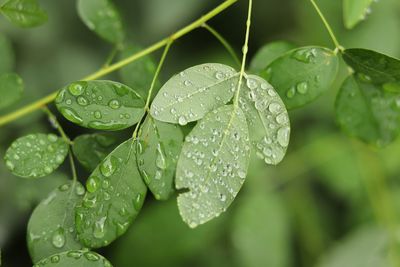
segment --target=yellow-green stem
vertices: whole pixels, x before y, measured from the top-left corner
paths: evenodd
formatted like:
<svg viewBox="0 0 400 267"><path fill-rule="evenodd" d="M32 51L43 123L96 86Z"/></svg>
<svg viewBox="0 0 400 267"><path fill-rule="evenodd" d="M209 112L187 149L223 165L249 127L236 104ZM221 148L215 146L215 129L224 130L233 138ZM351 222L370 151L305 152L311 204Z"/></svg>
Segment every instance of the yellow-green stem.
<svg viewBox="0 0 400 267"><path fill-rule="evenodd" d="M64 139L66 143L70 144L72 143L71 139L67 136L65 132L58 121L57 118L50 110L47 106L43 106L42 109L47 115L49 119L53 125L57 130L60 134L63 139Z"/></svg>

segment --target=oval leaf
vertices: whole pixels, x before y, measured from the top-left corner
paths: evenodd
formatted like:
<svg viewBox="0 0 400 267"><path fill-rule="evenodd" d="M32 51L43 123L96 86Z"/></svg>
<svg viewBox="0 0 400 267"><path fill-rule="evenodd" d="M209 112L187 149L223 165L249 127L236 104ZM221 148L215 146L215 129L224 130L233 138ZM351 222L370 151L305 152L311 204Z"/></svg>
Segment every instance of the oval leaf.
<svg viewBox="0 0 400 267"><path fill-rule="evenodd" d="M49 257L42 260L32 267L48 267L52 266L61 267L69 267L73 266L78 267L112 267L111 263L106 259L102 256L94 252L86 250L71 250L66 252L55 254Z"/></svg>
<svg viewBox="0 0 400 267"><path fill-rule="evenodd" d="M225 65L214 63L209 63L192 67L171 78L160 90L153 102L151 108L151 115L158 120L173 123L178 123L181 125L185 125L189 122L201 119L205 114L214 109L225 104L231 100L237 86L238 80L238 73L232 68Z"/></svg>
<svg viewBox="0 0 400 267"><path fill-rule="evenodd" d="M193 228L210 220L218 216L227 209L234 199L239 191L245 179L249 162L250 154L250 149L249 134L245 116L239 107L235 110L233 106L224 106L211 112L203 118L186 138L177 166L176 183L177 189L184 189L189 191L178 195L178 205L180 213L183 219L189 226Z"/></svg>
<svg viewBox="0 0 400 267"><path fill-rule="evenodd" d="M0 9L6 18L13 23L18 26L26 28L27 27L33 27L41 25L47 22L48 18L47 13L41 8L36 0L9 0L3 4Z"/></svg>
<svg viewBox="0 0 400 267"><path fill-rule="evenodd" d="M7 73L0 75L0 96L1 94L0 103L0 109L3 108L10 106L20 100L23 94L24 88L23 80L17 74L13 73Z"/></svg>
<svg viewBox="0 0 400 267"><path fill-rule="evenodd" d="M53 134L31 134L20 138L13 142L7 151L5 157L6 166L12 173L18 176L28 178L39 178L50 174L62 164L68 152L68 144L61 138Z"/></svg>
<svg viewBox="0 0 400 267"><path fill-rule="evenodd" d="M119 146L105 158L89 177L86 186L88 191L84 197L82 206L78 207L76 211L76 224L79 237L85 246L93 248L103 247L109 244L125 232L139 212L143 204L147 189L141 178L137 168L135 150L136 144L130 139Z"/></svg>
<svg viewBox="0 0 400 267"><path fill-rule="evenodd" d="M335 105L336 111L336 117L338 122L346 133L352 136L359 137L362 141L380 146L386 145L393 141L398 135L400 131L400 95L385 91L379 86L371 83L367 80L365 80L364 75L355 75L348 78L343 84L338 94Z"/></svg>
<svg viewBox="0 0 400 267"><path fill-rule="evenodd" d="M277 91L288 109L298 108L314 100L323 93L330 88L335 78L338 71L338 59L334 52L328 49L320 47L304 47L290 51L270 64L267 69L262 72L261 76L271 83L271 84Z"/></svg>
<svg viewBox="0 0 400 267"><path fill-rule="evenodd" d="M165 200L169 198L174 191L174 177L178 158L181 151L183 140L183 134L179 127L175 125L158 121L149 116L141 127L139 134L137 150L137 155L138 167L143 178L143 179L157 200Z"/></svg>
<svg viewBox="0 0 400 267"><path fill-rule="evenodd" d="M99 165L102 160L117 147L119 141L116 137L109 134L102 134L97 133L91 134L82 135L76 138L73 143L72 149L75 156L78 160L85 168L87 170L91 172Z"/></svg>
<svg viewBox="0 0 400 267"><path fill-rule="evenodd" d="M346 28L351 29L355 27L358 23L364 20L370 11L370 6L373 2L375 0L343 0L343 12L344 20Z"/></svg>
<svg viewBox="0 0 400 267"><path fill-rule="evenodd" d="M81 202L85 191L84 187L78 182L69 182L52 191L49 196L45 199L36 207L31 216L28 224L27 233L27 239L29 251L33 262L36 262L51 255L71 250L81 249L82 245L77 240L75 229L75 208L77 204Z"/></svg>
<svg viewBox="0 0 400 267"><path fill-rule="evenodd" d="M256 154L268 164L278 164L284 157L289 143L290 131L290 125L288 113L284 104L272 86L262 78L254 75L247 75L246 82L242 87L239 100L240 106L246 117L249 128L250 138L253 146L256 150Z"/></svg>
<svg viewBox="0 0 400 267"><path fill-rule="evenodd" d="M118 11L114 5L110 0L78 0L77 5L79 15L81 19L89 29L93 31L102 38L107 41L113 43L120 43L123 41L125 34L123 28L122 20L120 15Z"/></svg>
<svg viewBox="0 0 400 267"><path fill-rule="evenodd" d="M15 61L14 52L12 46L10 42L6 36L0 33L0 59L1 57L0 64L0 74L2 74L6 72L10 72L13 69Z"/></svg>
<svg viewBox="0 0 400 267"><path fill-rule="evenodd" d="M380 53L370 50L358 48L356 49L349 49L345 50L343 54L343 58L349 66L353 68L355 72L362 73L366 75L372 82L377 83L396 82L400 81L400 60L396 59Z"/></svg>
<svg viewBox="0 0 400 267"><path fill-rule="evenodd" d="M102 130L119 130L127 128L135 124L140 120L144 113L144 101L134 90L120 83L109 81L79 81L71 84L60 90L55 101L58 109L68 120L83 127Z"/></svg>

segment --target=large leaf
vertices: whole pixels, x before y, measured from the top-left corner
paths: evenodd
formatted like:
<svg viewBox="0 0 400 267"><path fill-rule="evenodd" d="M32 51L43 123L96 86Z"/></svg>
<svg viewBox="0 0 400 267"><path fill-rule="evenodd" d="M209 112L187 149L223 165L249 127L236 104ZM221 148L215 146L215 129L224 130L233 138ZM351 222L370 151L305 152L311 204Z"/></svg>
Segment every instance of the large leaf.
<svg viewBox="0 0 400 267"><path fill-rule="evenodd" d="M69 251L53 255L40 261L32 267L49 267L53 266L58 267L72 267L70 266L77 267L112 267L111 263L106 259L102 256L94 252L86 250L71 250Z"/></svg>
<svg viewBox="0 0 400 267"><path fill-rule="evenodd" d="M141 118L144 112L144 100L133 90L127 86L116 82L108 81L82 81L75 82L67 86L60 90L55 101L58 109L63 115L66 118L72 122L84 127L102 130L119 130L127 128L137 123Z"/></svg>
<svg viewBox="0 0 400 267"><path fill-rule="evenodd" d="M355 27L358 23L364 20L370 11L370 6L373 2L375 0L343 0L343 11L344 21L346 28L351 29Z"/></svg>
<svg viewBox="0 0 400 267"><path fill-rule="evenodd" d="M81 249L82 245L77 240L75 225L75 208L77 204L81 202L85 191L84 187L78 182L70 182L57 188L45 199L39 204L33 212L28 223L27 236L28 247L33 262L36 262L53 254L71 250Z"/></svg>
<svg viewBox="0 0 400 267"><path fill-rule="evenodd" d="M0 34L0 74L7 73L5 72L10 72L13 68L15 63L14 52L11 44L7 37L1 33Z"/></svg>
<svg viewBox="0 0 400 267"><path fill-rule="evenodd" d="M43 24L47 21L48 17L46 12L41 8L36 0L9 0L1 6L0 10L8 20L17 25L24 28L29 27L33 27L38 26Z"/></svg>
<svg viewBox="0 0 400 267"><path fill-rule="evenodd" d="M158 121L149 116L141 127L138 140L137 155L138 167L145 182L157 200L165 200L169 198L174 191L174 179L177 161L182 148L183 138L183 134L179 127L175 125Z"/></svg>
<svg viewBox="0 0 400 267"><path fill-rule="evenodd" d="M0 103L0 109L3 108L7 107L15 103L19 100L21 99L24 90L24 86L23 81L17 74L13 73L6 73L4 74L0 74L0 96L1 94Z"/></svg>
<svg viewBox="0 0 400 267"><path fill-rule="evenodd" d="M235 108L231 105L221 107L207 114L196 126L186 138L177 166L176 183L177 189L184 189L189 191L178 195L178 205L180 213L183 219L189 226L193 228L210 220L218 216L228 208L236 196L245 180L250 156L250 149L249 134L245 116L240 108Z"/></svg>
<svg viewBox="0 0 400 267"><path fill-rule="evenodd" d="M114 43L121 43L125 36L121 17L118 11L114 5L110 0L78 0L77 5L79 15L81 19L86 25L89 29L93 31L102 38L109 42Z"/></svg>
<svg viewBox="0 0 400 267"><path fill-rule="evenodd" d="M260 48L255 55L252 60L250 64L249 70L257 73L263 70L276 59L281 56L285 53L297 47L293 44L289 42L283 41L277 41L275 42L269 43Z"/></svg>
<svg viewBox="0 0 400 267"><path fill-rule="evenodd" d="M6 166L12 173L18 176L28 178L36 178L48 175L58 168L61 163L63 163L68 152L68 144L61 138L53 134L31 134L20 138L13 142L7 151L5 157Z"/></svg>
<svg viewBox="0 0 400 267"><path fill-rule="evenodd" d="M82 206L78 207L76 211L76 224L79 237L85 246L95 248L105 246L109 244L125 232L139 212L143 204L146 194L147 189L141 178L137 167L135 149L136 144L130 139L119 146L105 158L89 177L86 186L87 192L84 198Z"/></svg>
<svg viewBox="0 0 400 267"><path fill-rule="evenodd" d="M162 87L152 103L151 110L151 115L158 120L173 123L178 123L181 125L185 125L189 122L195 121L201 119L205 114L214 109L225 104L231 100L237 86L238 78L238 73L232 68L225 65L214 63L209 63L192 67L174 76Z"/></svg>
<svg viewBox="0 0 400 267"><path fill-rule="evenodd" d="M328 49L320 47L302 47L288 52L271 63L261 74L277 91L288 109L297 108L311 102L330 88L336 76L338 69L338 59L334 52Z"/></svg>
<svg viewBox="0 0 400 267"><path fill-rule="evenodd" d="M398 136L400 129L400 95L383 90L382 86L374 85L369 79L365 79L365 75L360 75L351 76L344 82L338 94L336 101L336 117L338 122L341 126L349 135L357 137L365 142L374 144L378 146L384 146L391 142Z"/></svg>
<svg viewBox="0 0 400 267"><path fill-rule="evenodd" d="M252 75L248 75L245 82L242 87L239 100L240 106L246 117L249 127L250 139L255 149L258 156L263 159L268 164L278 164L284 157L289 143L290 131L290 126L289 117L285 106L279 96L271 85L263 79L258 76Z"/></svg>
<svg viewBox="0 0 400 267"><path fill-rule="evenodd" d="M370 50L358 48L354 49L349 49L345 50L343 54L343 58L349 66L353 68L355 72L364 73L372 82L376 83L399 82L400 80L400 60L396 59L380 53Z"/></svg>
<svg viewBox="0 0 400 267"><path fill-rule="evenodd" d="M73 152L75 156L78 160L88 171L92 172L106 156L114 150L117 147L119 139L115 136L108 134L97 133L93 134L87 134L79 136L74 140L72 148Z"/></svg>

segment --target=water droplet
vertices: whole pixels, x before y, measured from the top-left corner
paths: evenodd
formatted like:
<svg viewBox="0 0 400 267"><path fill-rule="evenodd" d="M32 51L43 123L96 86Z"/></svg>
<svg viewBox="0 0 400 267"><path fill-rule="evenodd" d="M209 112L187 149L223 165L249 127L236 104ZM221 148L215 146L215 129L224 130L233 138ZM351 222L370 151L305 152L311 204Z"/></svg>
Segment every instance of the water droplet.
<svg viewBox="0 0 400 267"><path fill-rule="evenodd" d="M274 114L278 113L281 109L281 105L275 102L272 102L269 106L269 108L268 106L270 112Z"/></svg>
<svg viewBox="0 0 400 267"><path fill-rule="evenodd" d="M100 239L104 237L105 235L105 227L104 229L105 223L107 218L106 217L102 217L97 221L95 222L93 232L93 236L98 239Z"/></svg>
<svg viewBox="0 0 400 267"><path fill-rule="evenodd" d="M246 83L248 88L250 89L254 89L257 88L258 85L255 79L249 78L248 78Z"/></svg>
<svg viewBox="0 0 400 267"><path fill-rule="evenodd" d="M188 124L187 123L187 120L185 116L183 116L183 115L178 118L178 123L183 126L184 125Z"/></svg>
<svg viewBox="0 0 400 267"><path fill-rule="evenodd" d="M80 196L84 195L85 191L84 187L80 184L78 183L76 186L76 193L79 197Z"/></svg>
<svg viewBox="0 0 400 267"><path fill-rule="evenodd" d="M113 156L110 156L102 163L100 167L100 171L105 177L109 177L116 171L118 163L118 159Z"/></svg>
<svg viewBox="0 0 400 267"><path fill-rule="evenodd" d="M295 96L296 92L296 91L295 87L292 87L287 91L286 96L289 98L293 98Z"/></svg>
<svg viewBox="0 0 400 267"><path fill-rule="evenodd" d="M87 99L83 96L79 96L77 99L78 104L82 106L87 106L88 104L88 103Z"/></svg>
<svg viewBox="0 0 400 267"><path fill-rule="evenodd" d="M93 193L97 191L99 187L99 182L100 184L99 178L95 176L91 176L87 181L86 185L88 192Z"/></svg>
<svg viewBox="0 0 400 267"><path fill-rule="evenodd" d="M163 170L167 168L167 164L165 154L161 146L161 144L157 144L157 150L156 165L158 168L163 169Z"/></svg>
<svg viewBox="0 0 400 267"><path fill-rule="evenodd" d="M221 80L225 78L225 77L224 73L223 73L219 71L215 73L217 74L215 75L216 79Z"/></svg>
<svg viewBox="0 0 400 267"><path fill-rule="evenodd" d="M58 248L62 248L65 244L65 237L64 230L62 228L58 228L54 233L52 237L52 243L54 247Z"/></svg>
<svg viewBox="0 0 400 267"><path fill-rule="evenodd" d="M278 130L277 137L278 143L283 147L287 147L289 143L290 133L290 128L286 126L284 127L283 127Z"/></svg>
<svg viewBox="0 0 400 267"><path fill-rule="evenodd" d="M297 88L297 92L301 94L306 94L308 90L308 83L306 82L302 82L298 84L296 88Z"/></svg>
<svg viewBox="0 0 400 267"><path fill-rule="evenodd" d="M94 117L97 119L101 119L102 117L102 115L100 111L95 111L94 113Z"/></svg>
<svg viewBox="0 0 400 267"><path fill-rule="evenodd" d="M115 109L119 109L121 105L119 101L116 99L114 99L110 101L108 105L109 105L110 108Z"/></svg>
<svg viewBox="0 0 400 267"><path fill-rule="evenodd" d="M100 257L94 253L92 252L86 252L84 255L86 258L87 259L90 261L96 261L100 260Z"/></svg>
<svg viewBox="0 0 400 267"><path fill-rule="evenodd" d="M73 110L69 108L61 108L61 112L64 116L66 118L72 122L77 124L81 124L83 121L81 117Z"/></svg>
<svg viewBox="0 0 400 267"><path fill-rule="evenodd" d="M68 86L68 90L71 94L75 96L79 96L83 94L85 87L85 86L84 82L75 82L77 83L73 83Z"/></svg>
<svg viewBox="0 0 400 267"><path fill-rule="evenodd" d="M67 257L70 257L76 259L80 259L82 255L83 254L79 251L71 251L67 253Z"/></svg>
<svg viewBox="0 0 400 267"><path fill-rule="evenodd" d="M58 263L60 261L60 257L61 256L55 255L51 257L51 262L54 263Z"/></svg>
<svg viewBox="0 0 400 267"><path fill-rule="evenodd" d="M276 118L276 120L278 124L286 124L288 121L288 116L284 113L279 114Z"/></svg>
<svg viewBox="0 0 400 267"><path fill-rule="evenodd" d="M185 80L184 83L185 86L191 86L192 84L192 82L188 80Z"/></svg>

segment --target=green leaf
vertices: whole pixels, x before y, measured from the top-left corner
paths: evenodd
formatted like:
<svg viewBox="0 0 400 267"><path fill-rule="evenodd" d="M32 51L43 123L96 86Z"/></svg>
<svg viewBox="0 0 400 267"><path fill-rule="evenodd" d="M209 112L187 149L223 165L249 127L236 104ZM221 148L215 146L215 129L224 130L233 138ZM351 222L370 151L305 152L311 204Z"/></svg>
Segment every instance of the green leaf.
<svg viewBox="0 0 400 267"><path fill-rule="evenodd" d="M271 84L277 91L288 109L292 109L300 107L311 102L323 93L329 89L337 75L339 62L337 57L334 52L328 49L320 47L303 47L288 52L274 61L262 72L261 76L271 83Z"/></svg>
<svg viewBox="0 0 400 267"><path fill-rule="evenodd" d="M102 160L117 147L119 140L115 136L108 134L94 133L96 134L87 134L79 136L75 139L73 143L72 150L74 154L77 159L85 168L87 170L91 172L99 165Z"/></svg>
<svg viewBox="0 0 400 267"><path fill-rule="evenodd" d="M66 184L62 185L50 193L48 197L41 202L34 210L29 220L27 232L27 241L30 254L34 263L51 255L65 251L81 249L82 245L77 240L75 229L75 208L77 204L81 202L85 191L84 187L78 182L69 182Z"/></svg>
<svg viewBox="0 0 400 267"><path fill-rule="evenodd" d="M228 208L236 196L245 180L250 157L250 149L249 134L245 116L240 108L235 108L231 105L221 107L207 114L196 126L186 138L180 157L178 161L176 179L176 188L188 190L188 192L181 193L178 197L178 205L180 213L183 219L189 226L193 228L210 220L218 216Z"/></svg>
<svg viewBox="0 0 400 267"><path fill-rule="evenodd" d="M111 43L118 44L124 40L125 34L121 17L118 11L111 0L78 0L77 5L79 15L81 19L89 29L93 31L102 38L107 41Z"/></svg>
<svg viewBox="0 0 400 267"><path fill-rule="evenodd" d="M289 42L283 41L277 41L275 42L269 43L260 48L256 53L252 60L250 64L249 70L253 72L257 73L263 70L276 59L281 56L285 53L291 50L296 48L297 47L293 44Z"/></svg>
<svg viewBox="0 0 400 267"><path fill-rule="evenodd" d="M214 63L209 63L192 67L174 76L162 87L152 103L151 110L151 114L155 119L166 122L177 123L181 125L185 125L189 122L195 121L204 117L206 113L216 108L225 104L231 100L237 86L238 78L238 73L232 68L225 65Z"/></svg>
<svg viewBox="0 0 400 267"><path fill-rule="evenodd" d="M375 0L343 0L343 11L344 21L346 28L351 29L355 27L358 23L364 20L370 11L370 6L373 2Z"/></svg>
<svg viewBox="0 0 400 267"><path fill-rule="evenodd" d="M246 117L249 129L251 143L256 150L256 154L268 164L278 164L284 157L289 143L290 131L290 125L288 113L284 104L272 86L259 76L252 75L248 75L245 82L242 87L239 100L240 106Z"/></svg>
<svg viewBox="0 0 400 267"><path fill-rule="evenodd" d="M108 130L113 131L125 129L135 124L140 120L144 113L144 100L132 89L125 85L111 81L82 81L75 82L67 86L60 90L55 101L58 109L68 120L83 127L102 130Z"/></svg>
<svg viewBox="0 0 400 267"><path fill-rule="evenodd" d="M39 26L47 22L48 18L47 13L41 8L36 0L9 0L1 6L0 10L7 19L13 23L20 27L25 27L23 28Z"/></svg>
<svg viewBox="0 0 400 267"><path fill-rule="evenodd" d="M143 181L137 168L135 149L136 144L130 139L119 146L104 159L102 163L98 166L90 176L86 184L87 192L84 198L82 206L78 207L76 211L76 221L77 231L80 239L83 244L88 247L95 248L106 246L124 233L128 228L141 209L146 195L147 188Z"/></svg>
<svg viewBox="0 0 400 267"><path fill-rule="evenodd" d="M32 267L48 267L52 266L59 267L72 267L70 266L79 267L112 267L111 263L106 259L102 256L94 252L86 250L72 250L53 255L40 261Z"/></svg>
<svg viewBox="0 0 400 267"><path fill-rule="evenodd" d="M137 150L137 155L138 167L143 179L157 200L165 200L169 198L174 191L174 179L177 162L182 147L183 139L183 134L179 127L175 125L158 121L149 116L141 127L139 134Z"/></svg>
<svg viewBox="0 0 400 267"><path fill-rule="evenodd" d="M13 142L7 151L5 157L6 166L12 173L18 176L28 178L39 178L50 174L62 164L68 152L68 144L61 138L53 134L31 134L20 138Z"/></svg>
<svg viewBox="0 0 400 267"><path fill-rule="evenodd" d="M336 111L336 117L338 122L345 132L352 136L358 137L365 142L380 146L384 146L390 143L398 136L400 129L400 95L384 91L381 86L375 85L364 78L364 75L357 75L348 77L342 86L338 94L335 105Z"/></svg>
<svg viewBox="0 0 400 267"><path fill-rule="evenodd" d="M150 87L157 67L153 60L150 56L145 56L135 61L120 69L120 75L124 83L131 87L136 89L137 91L144 99L147 98L148 92ZM120 55L120 59L122 60L142 50L142 47L132 45L125 48ZM155 89L158 89L160 85L158 81L157 81Z"/></svg>
<svg viewBox="0 0 400 267"><path fill-rule="evenodd" d="M396 59L380 53L370 50L358 48L353 49L346 49L343 53L343 58L349 66L353 68L355 72L362 73L366 75L365 79L370 79L373 83L399 82L400 80L400 60Z"/></svg>
<svg viewBox="0 0 400 267"><path fill-rule="evenodd" d="M17 102L21 99L24 90L24 86L23 81L20 76L14 73L7 73L0 75L0 96L1 94L0 103L0 109L10 106Z"/></svg>
<svg viewBox="0 0 400 267"><path fill-rule="evenodd" d="M4 74L4 73L12 71L15 62L14 53L11 42L9 40L6 36L0 33L0 74Z"/></svg>

